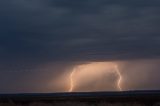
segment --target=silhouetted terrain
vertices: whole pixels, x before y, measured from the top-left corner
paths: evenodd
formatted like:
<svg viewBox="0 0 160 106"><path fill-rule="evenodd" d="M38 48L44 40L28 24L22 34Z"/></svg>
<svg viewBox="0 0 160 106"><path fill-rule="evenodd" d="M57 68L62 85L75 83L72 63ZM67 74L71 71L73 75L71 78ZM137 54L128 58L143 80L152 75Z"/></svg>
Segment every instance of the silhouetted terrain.
<svg viewBox="0 0 160 106"><path fill-rule="evenodd" d="M125 91L123 92L82 92L64 93L39 93L33 94L35 93L25 94L0 94L0 106L24 106L22 105L29 106L72 106L160 106L160 91Z"/></svg>

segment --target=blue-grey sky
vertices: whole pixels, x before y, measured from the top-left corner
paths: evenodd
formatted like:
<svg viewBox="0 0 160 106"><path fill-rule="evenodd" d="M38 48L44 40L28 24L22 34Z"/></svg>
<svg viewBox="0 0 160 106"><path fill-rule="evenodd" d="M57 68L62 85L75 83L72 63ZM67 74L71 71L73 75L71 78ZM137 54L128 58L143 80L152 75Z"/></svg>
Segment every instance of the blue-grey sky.
<svg viewBox="0 0 160 106"><path fill-rule="evenodd" d="M87 0L4 0L0 2L0 69L0 86L0 92L22 92L47 91L47 88L43 89L43 85L36 83L43 77L43 84L49 81L52 73L53 77L58 75L64 72L64 69L58 70L54 67L50 68L56 64L60 64L64 67L68 67L75 62L98 61L126 61L130 63L137 60L144 60L151 61L156 59L156 71L157 81L160 74L157 60L160 56L160 0ZM160 88L159 86L149 87L152 85L145 85L146 88ZM42 66L49 67L48 72L45 68L41 73ZM155 83L155 80L154 80L150 82ZM37 89L37 86L42 89ZM138 88L137 86L132 88ZM24 71L29 70L31 71Z"/></svg>

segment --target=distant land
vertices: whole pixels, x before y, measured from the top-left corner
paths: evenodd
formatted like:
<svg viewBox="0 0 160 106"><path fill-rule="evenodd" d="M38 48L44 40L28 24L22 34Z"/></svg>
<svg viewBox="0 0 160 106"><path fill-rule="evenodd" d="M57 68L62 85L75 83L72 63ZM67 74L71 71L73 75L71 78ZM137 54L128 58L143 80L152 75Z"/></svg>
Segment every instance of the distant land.
<svg viewBox="0 0 160 106"><path fill-rule="evenodd" d="M123 103L134 102L138 103L149 104L160 103L160 90L148 90L144 91L143 90L139 91L131 91L113 92L72 92L54 93L30 93L12 94L0 94L0 103L4 103L11 102L11 101L14 103L23 103L21 104L36 102L54 103L67 102L73 102L96 103L100 102L115 103Z"/></svg>

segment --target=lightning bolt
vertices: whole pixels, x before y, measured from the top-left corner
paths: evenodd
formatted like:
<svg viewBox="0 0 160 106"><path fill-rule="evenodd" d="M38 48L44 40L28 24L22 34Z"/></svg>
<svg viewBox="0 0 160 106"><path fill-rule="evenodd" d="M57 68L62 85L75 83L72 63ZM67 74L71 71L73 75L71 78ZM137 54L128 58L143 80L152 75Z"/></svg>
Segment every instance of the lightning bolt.
<svg viewBox="0 0 160 106"><path fill-rule="evenodd" d="M76 70L77 72L77 67L75 67L72 72L71 72L69 77L70 81L70 87L68 91L69 92L73 92L75 84L74 83L74 77ZM117 82L117 88L120 90L118 91L122 91L121 83L122 79L122 76L117 65L114 65L116 66L112 66L114 67L116 72L119 77L118 81Z"/></svg>
<svg viewBox="0 0 160 106"><path fill-rule="evenodd" d="M122 77L117 65L115 65L115 69L117 74L118 74L119 78L117 84L117 88L118 86L119 91L122 91L121 84Z"/></svg>
<svg viewBox="0 0 160 106"><path fill-rule="evenodd" d="M71 72L70 77L70 85L69 92L72 92L74 88L74 84L73 77L76 71L76 68L73 68L75 69Z"/></svg>

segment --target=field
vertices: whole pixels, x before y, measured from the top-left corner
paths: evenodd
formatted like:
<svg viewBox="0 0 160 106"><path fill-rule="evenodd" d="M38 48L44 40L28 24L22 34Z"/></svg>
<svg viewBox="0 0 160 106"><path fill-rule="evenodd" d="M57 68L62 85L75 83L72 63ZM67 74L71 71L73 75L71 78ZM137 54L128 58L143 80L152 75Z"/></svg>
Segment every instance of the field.
<svg viewBox="0 0 160 106"><path fill-rule="evenodd" d="M103 103L93 104L79 103L80 104L69 102L65 103L59 103L55 104L49 103L32 103L24 105L25 104L16 104L4 103L0 104L0 106L146 106L148 105L144 105L146 104L138 103L107 103L103 102L105 103L101 102ZM157 104L149 105L147 106L159 106L160 106L160 103L155 103Z"/></svg>
<svg viewBox="0 0 160 106"><path fill-rule="evenodd" d="M0 94L0 106L160 106L160 91L126 91L124 92L83 92L65 93L52 93L48 94L42 93L44 94L39 93L35 94Z"/></svg>

